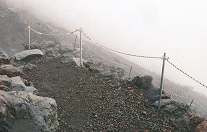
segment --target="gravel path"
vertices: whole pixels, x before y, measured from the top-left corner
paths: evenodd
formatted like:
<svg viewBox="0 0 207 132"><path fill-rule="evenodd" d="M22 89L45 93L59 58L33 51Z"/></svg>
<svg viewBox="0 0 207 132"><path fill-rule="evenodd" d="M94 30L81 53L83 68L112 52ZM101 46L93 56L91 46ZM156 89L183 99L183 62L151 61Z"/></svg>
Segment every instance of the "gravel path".
<svg viewBox="0 0 207 132"><path fill-rule="evenodd" d="M134 90L125 83L119 80L112 77L102 78L91 72L86 69L80 69L72 62L68 64L63 64L61 58L58 59L43 59L35 64L38 67L30 71L24 71L27 76L28 76L28 80L33 82L35 87L37 88L41 96L50 97L54 98L57 102L58 106L58 118L60 126L58 131L62 132L75 131L73 132L82 131L124 131L122 132L130 131L134 132L161 131L168 131L177 130L184 131L178 123L175 127L170 126L168 118L157 114L154 109L149 106L147 108L144 103L143 98L145 90L145 86L140 87ZM35 62L33 59L33 63Z"/></svg>

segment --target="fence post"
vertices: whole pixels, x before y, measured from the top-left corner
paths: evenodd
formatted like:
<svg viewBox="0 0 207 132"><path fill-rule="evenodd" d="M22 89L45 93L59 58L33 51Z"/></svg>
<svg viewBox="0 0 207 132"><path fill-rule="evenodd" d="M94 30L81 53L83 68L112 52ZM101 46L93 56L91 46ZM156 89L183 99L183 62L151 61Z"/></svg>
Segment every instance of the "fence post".
<svg viewBox="0 0 207 132"><path fill-rule="evenodd" d="M81 39L82 32L82 28L80 28L80 68L82 68L82 37Z"/></svg>
<svg viewBox="0 0 207 132"><path fill-rule="evenodd" d="M29 51L30 49L30 24L28 28L29 28Z"/></svg>
<svg viewBox="0 0 207 132"><path fill-rule="evenodd" d="M132 66L131 66L129 74L129 78L130 77L132 68Z"/></svg>
<svg viewBox="0 0 207 132"><path fill-rule="evenodd" d="M77 39L77 34L76 36L73 49L75 52L75 47Z"/></svg>
<svg viewBox="0 0 207 132"><path fill-rule="evenodd" d="M161 103L162 91L163 83L164 73L165 61L166 57L166 53L164 53L163 60L162 73L161 77L160 90L159 98L158 109L158 113L160 110Z"/></svg>
<svg viewBox="0 0 207 132"><path fill-rule="evenodd" d="M193 99L190 104L190 106L191 106L194 100L195 99Z"/></svg>

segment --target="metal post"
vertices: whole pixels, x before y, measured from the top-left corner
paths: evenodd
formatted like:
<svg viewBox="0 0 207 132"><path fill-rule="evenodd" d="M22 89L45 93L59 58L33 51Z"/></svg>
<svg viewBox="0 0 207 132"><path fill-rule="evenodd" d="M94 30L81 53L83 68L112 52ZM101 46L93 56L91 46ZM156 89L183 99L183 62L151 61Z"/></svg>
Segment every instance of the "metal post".
<svg viewBox="0 0 207 132"><path fill-rule="evenodd" d="M75 43L74 41L74 46L73 50L75 51L75 47L77 39L77 35L76 34Z"/></svg>
<svg viewBox="0 0 207 132"><path fill-rule="evenodd" d="M190 106L191 106L194 100L195 99L193 99L190 104Z"/></svg>
<svg viewBox="0 0 207 132"><path fill-rule="evenodd" d="M131 73L132 67L131 65L129 76L129 78Z"/></svg>
<svg viewBox="0 0 207 132"><path fill-rule="evenodd" d="M30 24L28 28L29 28L29 51L30 49Z"/></svg>
<svg viewBox="0 0 207 132"><path fill-rule="evenodd" d="M80 68L82 68L82 40L81 36L82 32L82 28L80 28Z"/></svg>
<svg viewBox="0 0 207 132"><path fill-rule="evenodd" d="M161 101L162 93L163 83L164 73L165 61L166 57L166 53L164 53L163 60L162 73L161 77L160 90L159 100L158 109L158 113L160 111Z"/></svg>

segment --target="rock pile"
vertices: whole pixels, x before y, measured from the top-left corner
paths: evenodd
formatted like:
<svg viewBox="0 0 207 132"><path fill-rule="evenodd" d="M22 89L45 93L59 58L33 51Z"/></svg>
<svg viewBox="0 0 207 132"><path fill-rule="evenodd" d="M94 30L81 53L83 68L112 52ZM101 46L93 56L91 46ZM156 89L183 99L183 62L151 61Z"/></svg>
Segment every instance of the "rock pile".
<svg viewBox="0 0 207 132"><path fill-rule="evenodd" d="M0 49L0 106L0 131L10 132L11 131L22 131L45 132L56 131L58 126L57 115L57 105L55 100L51 98L37 96L38 92L36 88L29 83L26 79L26 75L23 75L20 69L16 67L11 63L10 59L2 49ZM28 65L24 67L24 68L28 68ZM34 68L34 66L29 66L32 67Z"/></svg>

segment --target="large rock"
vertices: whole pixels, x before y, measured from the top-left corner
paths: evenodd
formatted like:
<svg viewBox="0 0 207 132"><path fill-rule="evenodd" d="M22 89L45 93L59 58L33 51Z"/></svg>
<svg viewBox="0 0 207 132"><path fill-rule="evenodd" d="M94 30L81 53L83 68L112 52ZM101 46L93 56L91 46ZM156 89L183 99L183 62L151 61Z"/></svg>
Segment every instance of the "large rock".
<svg viewBox="0 0 207 132"><path fill-rule="evenodd" d="M43 52L38 49L33 49L31 50L26 50L15 54L14 56L16 60L21 60L25 59L29 57L37 57L45 55L43 53Z"/></svg>
<svg viewBox="0 0 207 132"><path fill-rule="evenodd" d="M80 67L80 58L77 58L73 57L73 61L75 62L78 67ZM83 68L85 66L82 64L87 62L87 60L82 59L81 64Z"/></svg>
<svg viewBox="0 0 207 132"><path fill-rule="evenodd" d="M16 67L13 67L15 66L8 64L10 65L7 64L5 65L1 65L0 68L0 75L7 75L8 77L23 76L20 70Z"/></svg>
<svg viewBox="0 0 207 132"><path fill-rule="evenodd" d="M21 77L19 76L14 77L10 78L11 80L10 86L9 87L11 91L22 91L30 93L37 95L38 93L37 89L32 86L26 86Z"/></svg>
<svg viewBox="0 0 207 132"><path fill-rule="evenodd" d="M196 127L195 132L207 132L207 120L204 121Z"/></svg>
<svg viewBox="0 0 207 132"><path fill-rule="evenodd" d="M24 91L26 87L26 86L22 80L20 76L15 76L17 77L12 77L11 80L11 86L10 87L12 91Z"/></svg>
<svg viewBox="0 0 207 132"><path fill-rule="evenodd" d="M6 75L0 75L0 85L8 86L9 87L11 83L12 80Z"/></svg>
<svg viewBox="0 0 207 132"><path fill-rule="evenodd" d="M175 100L171 99L162 99L161 101L161 105L159 106L163 107L167 105L172 104L179 103ZM155 106L158 106L159 102L159 100L158 100L151 105Z"/></svg>
<svg viewBox="0 0 207 132"><path fill-rule="evenodd" d="M73 52L73 45L71 43L63 41L59 46L59 52L62 54L69 52Z"/></svg>
<svg viewBox="0 0 207 132"><path fill-rule="evenodd" d="M38 108L15 97L3 91L0 91L0 131L3 132L27 132L50 132L50 130L47 125L42 114L38 109Z"/></svg>
<svg viewBox="0 0 207 132"><path fill-rule="evenodd" d="M37 107L41 112L43 114L45 118L46 122L51 130L54 131L56 130L59 124L57 118L57 105L55 100L51 98L45 97L43 97L37 96L31 93L27 93L22 91L16 91L14 92L9 92L9 94L13 95L23 101L27 101L26 102L31 104Z"/></svg>
<svg viewBox="0 0 207 132"><path fill-rule="evenodd" d="M4 50L0 48L0 65L5 64L10 64L11 63L10 59L7 54L3 51Z"/></svg>
<svg viewBox="0 0 207 132"><path fill-rule="evenodd" d="M183 117L190 108L189 109L189 105L184 104L172 101L169 100L171 99L168 99L169 101L170 102L166 101L167 102L165 103L169 105L167 105L163 108L161 109L161 113L162 113L171 117L180 118L180 119L183 118ZM168 104L169 102L170 104Z"/></svg>
<svg viewBox="0 0 207 132"><path fill-rule="evenodd" d="M40 46L41 48L45 49L46 48L55 46L56 43L53 41L46 41L45 43L41 43Z"/></svg>

